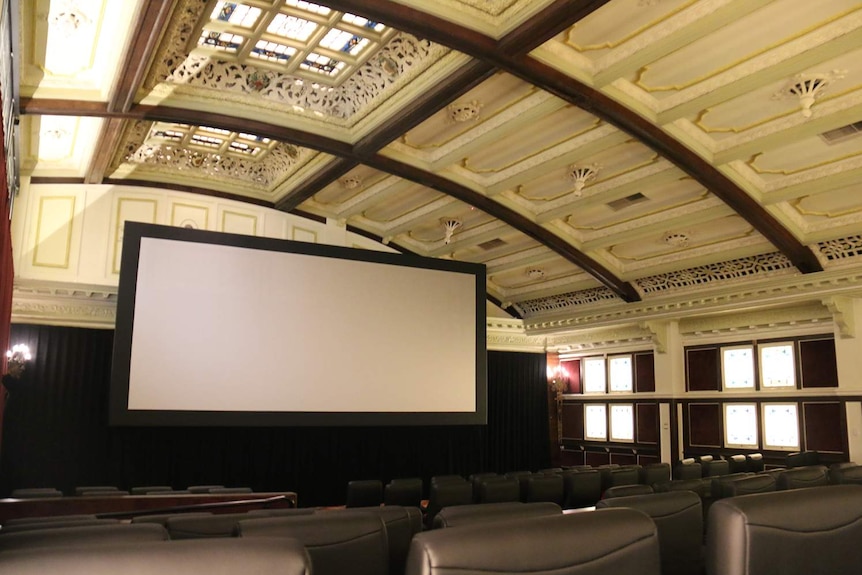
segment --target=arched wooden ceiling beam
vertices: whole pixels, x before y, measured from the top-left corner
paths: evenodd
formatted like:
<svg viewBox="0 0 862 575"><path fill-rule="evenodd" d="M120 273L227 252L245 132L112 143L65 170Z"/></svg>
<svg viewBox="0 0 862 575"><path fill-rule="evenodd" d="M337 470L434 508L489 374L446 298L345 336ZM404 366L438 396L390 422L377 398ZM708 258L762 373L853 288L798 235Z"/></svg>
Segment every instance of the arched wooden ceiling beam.
<svg viewBox="0 0 862 575"><path fill-rule="evenodd" d="M803 273L822 271L822 266L813 251L802 243L774 217L743 190L711 164L646 119L600 92L549 66L530 57L528 52L543 42L543 36L531 38L523 29L514 31L498 42L478 32L390 0L330 0L326 3L331 8L352 13L383 22L398 29L452 48L481 60L537 86L615 126L638 139L677 166L732 208L778 249ZM579 2L554 2L549 9L551 13L564 14L584 11L584 16L604 3L586 0ZM566 20L560 15L558 19L561 23Z"/></svg>
<svg viewBox="0 0 862 575"><path fill-rule="evenodd" d="M294 194L276 206L279 210L290 211L325 185L336 179L361 162L371 167L426 186L456 198L483 211L538 241L590 274L624 300L630 302L640 300L640 296L630 284L619 279L603 266L590 258L570 244L533 221L486 196L438 175L380 155L356 154L350 145L336 140L258 121L219 114L161 106L135 106L126 114L108 112L104 105L97 106L90 103L60 100L43 100L24 98L21 103L23 114L74 115L84 109L85 115L157 121L178 122L211 126L233 131L244 131L281 141L289 142L334 155L338 158L307 186L303 186L303 194Z"/></svg>
<svg viewBox="0 0 862 575"><path fill-rule="evenodd" d="M477 59L416 100L406 112L372 132L354 146L329 138L243 118L164 106L133 106L125 111L112 102L107 105L57 100L24 100L24 113L37 114L73 114L104 117L114 120L120 118L175 122L211 126L236 131L245 131L311 148L334 155L336 159L314 177L278 203L276 208L291 211L322 188L346 173L360 162L389 173L422 184L472 205L538 241L590 274L625 301L640 301L640 296L632 285L621 280L600 264L567 242L528 218L464 186L418 168L380 156L377 152L396 137L423 121L453 99L488 78L494 71L494 66ZM501 44L512 49L529 50L575 22L606 1L585 2L591 9L572 10L569 0L558 0L550 9L529 20L504 38ZM497 45L493 40L477 34L475 40ZM137 75L136 68L129 73Z"/></svg>

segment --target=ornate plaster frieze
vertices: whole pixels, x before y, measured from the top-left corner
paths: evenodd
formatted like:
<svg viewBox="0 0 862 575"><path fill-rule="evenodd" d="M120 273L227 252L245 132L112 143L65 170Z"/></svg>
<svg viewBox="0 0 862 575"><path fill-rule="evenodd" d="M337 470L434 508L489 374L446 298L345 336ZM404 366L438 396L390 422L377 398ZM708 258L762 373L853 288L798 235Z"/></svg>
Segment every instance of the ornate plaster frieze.
<svg viewBox="0 0 862 575"><path fill-rule="evenodd" d="M54 284L42 282L18 282L13 289L12 321L18 323L26 323L105 328L113 329L116 316L116 288L107 286L91 286L68 284Z"/></svg>
<svg viewBox="0 0 862 575"><path fill-rule="evenodd" d="M600 303L619 302L619 298L609 288L599 287L570 293L519 302L514 304L522 316L529 318L550 312L558 312L562 310L571 310L580 306Z"/></svg>
<svg viewBox="0 0 862 575"><path fill-rule="evenodd" d="M814 299L819 300L826 296L851 294L855 296L862 292L862 272L850 273L840 270L802 276L775 277L759 282L750 281L736 283L729 289L722 289L710 292L700 291L687 297L674 297L610 307L552 310L543 314L525 318L525 327L528 333L549 333L630 322L647 321L659 319L679 319L693 316L745 309L754 309L760 306L794 305Z"/></svg>
<svg viewBox="0 0 862 575"><path fill-rule="evenodd" d="M817 248L819 252L827 262L831 264L844 262L862 255L862 235L855 235L839 239L824 241L817 244Z"/></svg>
<svg viewBox="0 0 862 575"><path fill-rule="evenodd" d="M152 123L145 121L135 121L127 129L111 165L111 172L119 169L146 170L158 173L185 174L204 180L248 187L265 194L270 193L307 162L319 154L315 151L285 143L278 143L262 158L246 157L179 146L169 142L152 143L147 141Z"/></svg>
<svg viewBox="0 0 862 575"><path fill-rule="evenodd" d="M652 333L640 325L630 324L607 329L585 330L576 333L548 336L548 349L556 351L561 354L574 354L595 349L606 350L623 347L640 347L647 346L652 347L654 343Z"/></svg>
<svg viewBox="0 0 862 575"><path fill-rule="evenodd" d="M682 318L679 322L679 332L687 338L694 337L723 335L737 333L749 335L766 330L774 330L780 327L803 327L807 325L816 325L826 331L830 331L828 326L832 318L830 312L824 304L816 302L803 305L762 309L746 309L735 314L720 314L691 318Z"/></svg>
<svg viewBox="0 0 862 575"><path fill-rule="evenodd" d="M779 252L766 254L705 265L674 272L642 278L635 280L635 286L642 295L648 295L666 291L701 290L707 285L719 282L728 282L749 281L756 277L764 278L779 275L795 274L795 268L790 260Z"/></svg>
<svg viewBox="0 0 862 575"><path fill-rule="evenodd" d="M208 0L180 0L175 7L170 23L165 28L164 34L142 87L146 90L151 90L157 85L165 81L172 72L183 63L188 56L188 47L192 42L192 34L194 33L197 21L204 12Z"/></svg>

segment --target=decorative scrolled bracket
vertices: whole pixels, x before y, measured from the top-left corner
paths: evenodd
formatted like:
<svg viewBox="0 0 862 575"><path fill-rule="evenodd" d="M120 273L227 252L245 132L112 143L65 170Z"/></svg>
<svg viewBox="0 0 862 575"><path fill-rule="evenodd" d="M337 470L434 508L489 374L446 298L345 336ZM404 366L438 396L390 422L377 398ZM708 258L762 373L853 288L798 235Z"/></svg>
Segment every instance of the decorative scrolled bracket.
<svg viewBox="0 0 862 575"><path fill-rule="evenodd" d="M649 321L639 322L639 328L649 332L652 340L655 346L655 351L662 354L667 353L669 334L669 324L665 322Z"/></svg>
<svg viewBox="0 0 862 575"><path fill-rule="evenodd" d="M832 296L821 301L833 316L833 321L838 328L839 333L842 338L856 338L856 322L855 318L856 302L856 298L841 296Z"/></svg>

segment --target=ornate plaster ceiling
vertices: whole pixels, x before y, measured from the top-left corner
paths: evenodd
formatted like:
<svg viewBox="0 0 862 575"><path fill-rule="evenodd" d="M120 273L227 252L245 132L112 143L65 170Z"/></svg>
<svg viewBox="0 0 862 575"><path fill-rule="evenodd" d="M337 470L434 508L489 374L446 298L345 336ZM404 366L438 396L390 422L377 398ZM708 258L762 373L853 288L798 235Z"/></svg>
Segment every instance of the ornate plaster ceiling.
<svg viewBox="0 0 862 575"><path fill-rule="evenodd" d="M724 298L768 299L803 285L854 276L862 267L862 10L858 0L666 0L332 1L317 5L298 0L176 1L41 0L21 3L22 174L39 182L124 183L189 190L329 219L399 250L487 264L489 297L535 333L564 333L582 326L636 321L636 312L708 301L720 309Z"/></svg>

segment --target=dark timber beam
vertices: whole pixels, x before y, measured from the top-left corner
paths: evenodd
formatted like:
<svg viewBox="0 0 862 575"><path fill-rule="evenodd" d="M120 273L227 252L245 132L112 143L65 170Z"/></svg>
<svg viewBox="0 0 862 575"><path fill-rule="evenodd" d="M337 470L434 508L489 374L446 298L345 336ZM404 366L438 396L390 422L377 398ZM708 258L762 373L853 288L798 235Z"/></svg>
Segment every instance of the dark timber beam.
<svg viewBox="0 0 862 575"><path fill-rule="evenodd" d="M557 1L549 14L558 14L559 26L553 28L552 21L532 20L498 41L459 25L388 0L331 0L326 4L340 11L345 11L383 22L398 29L450 47L479 59L541 88L630 134L676 165L731 207L779 250L803 273L822 271L822 266L811 249L804 245L764 208L715 167L667 134L659 127L598 91L585 85L569 76L528 56L529 46L538 46L548 39L530 36L532 29L544 34L560 27L564 29L604 3L588 1L570 3L574 20L562 26L563 19L558 12L569 13Z"/></svg>
<svg viewBox="0 0 862 575"><path fill-rule="evenodd" d="M381 155L377 155L365 163L377 169L421 184L456 198L485 212L502 221L549 248L579 267L610 289L619 297L627 302L640 301L640 296L631 284L621 280L603 266L560 237L552 233L532 220L506 207L492 199L476 192L467 187L432 173Z"/></svg>
<svg viewBox="0 0 862 575"><path fill-rule="evenodd" d="M27 99L24 112L35 114L72 114L108 117L113 122L123 119L176 122L217 127L233 131L245 131L329 153L338 158L319 173L276 204L277 209L290 211L324 187L345 174L361 162L374 168L420 184L454 197L485 212L545 245L593 276L625 301L639 301L640 297L635 289L567 242L526 217L473 190L437 175L377 154L384 146L493 74L496 68L488 62L476 60L463 67L445 81L440 83L413 102L399 115L368 134L353 146L327 137L246 119L224 115L163 106L132 106L124 110L112 104ZM444 44L450 44L455 32L469 36L471 46L482 45L483 50L492 53L498 49L510 52L528 51L558 33L603 4L605 0L578 3L575 7L569 0L558 0L547 9L506 36L499 44L494 40L439 19L403 6L398 8L425 24L434 24L426 29L442 36L436 40ZM160 10L154 9L146 13L153 19ZM122 77L130 78L135 75L127 70ZM350 12L359 13L363 11L350 8Z"/></svg>
<svg viewBox="0 0 862 575"><path fill-rule="evenodd" d="M133 37L123 56L122 71L113 88L107 107L108 112L127 112L131 107L159 40L161 32L172 11L173 2L169 0L151 0L143 5L134 25ZM84 179L87 183L98 184L102 183L106 171L122 136L125 120L114 118L106 121L99 136L95 152Z"/></svg>
<svg viewBox="0 0 862 575"><path fill-rule="evenodd" d="M151 59L161 37L161 32L172 14L173 0L149 0L143 4L134 26L134 32L130 43L124 55L121 74L114 88L107 108L112 112L127 112L131 107L144 76L149 67Z"/></svg>
<svg viewBox="0 0 862 575"><path fill-rule="evenodd" d="M343 157L337 157L325 167L320 170L311 178L277 202L274 208L284 211L290 211L296 208L306 200L314 195L333 182L347 173L359 164L357 161Z"/></svg>

